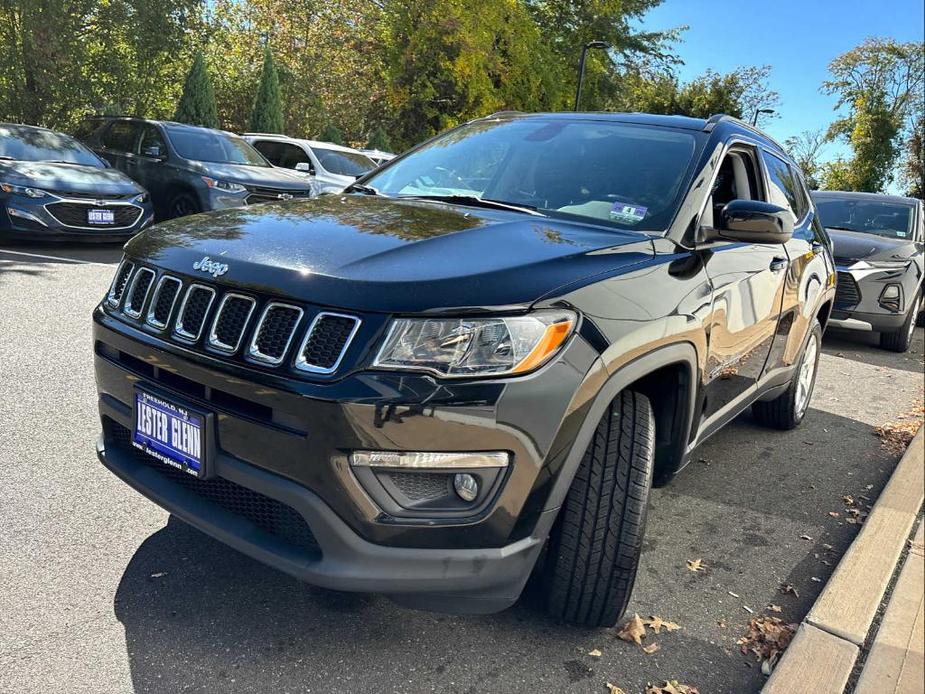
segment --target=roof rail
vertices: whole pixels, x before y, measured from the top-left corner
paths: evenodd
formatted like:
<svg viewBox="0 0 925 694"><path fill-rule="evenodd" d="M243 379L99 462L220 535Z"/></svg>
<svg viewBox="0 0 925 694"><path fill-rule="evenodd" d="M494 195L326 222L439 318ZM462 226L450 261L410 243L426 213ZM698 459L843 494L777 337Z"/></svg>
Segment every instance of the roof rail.
<svg viewBox="0 0 925 694"><path fill-rule="evenodd" d="M719 122L730 122L751 131L756 134L759 135L778 148L781 152L786 154L786 150L782 145L769 135L755 126L731 115L725 114L713 114L706 122L703 129L704 132L711 132Z"/></svg>
<svg viewBox="0 0 925 694"><path fill-rule="evenodd" d="M524 112L516 110L508 109L507 110L503 110L492 113L484 118L491 118L506 115L520 115Z"/></svg>

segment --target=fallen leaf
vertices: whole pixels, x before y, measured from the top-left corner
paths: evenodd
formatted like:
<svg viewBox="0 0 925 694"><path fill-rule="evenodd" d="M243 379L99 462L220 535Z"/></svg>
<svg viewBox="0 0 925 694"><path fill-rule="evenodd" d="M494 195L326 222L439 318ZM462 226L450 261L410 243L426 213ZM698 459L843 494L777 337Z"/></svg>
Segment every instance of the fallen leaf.
<svg viewBox="0 0 925 694"><path fill-rule="evenodd" d="M608 690L608 694L625 694L624 690L617 686L607 681L606 686Z"/></svg>
<svg viewBox="0 0 925 694"><path fill-rule="evenodd" d="M706 565L704 565L702 559L697 558L699 559L687 560L687 567L690 571L695 572L703 571L706 569Z"/></svg>
<svg viewBox="0 0 925 694"><path fill-rule="evenodd" d="M840 513L839 512L831 511L827 514L834 518L838 518L840 517Z"/></svg>
<svg viewBox="0 0 925 694"><path fill-rule="evenodd" d="M779 659L780 655L778 652L771 657L765 660L761 664L761 669L762 673L766 676L770 676Z"/></svg>
<svg viewBox="0 0 925 694"><path fill-rule="evenodd" d="M762 671L769 674L777 660L790 644L796 631L798 625L784 623L780 618L767 616L756 616L749 621L748 632L737 640L740 650L744 654L753 653L762 665ZM772 661L769 665L765 666L765 661Z"/></svg>
<svg viewBox="0 0 925 694"><path fill-rule="evenodd" d="M680 683L676 680L665 681L659 685L648 684L645 690L645 694L699 694L699 690L695 687Z"/></svg>
<svg viewBox="0 0 925 694"><path fill-rule="evenodd" d="M847 506L851 506L855 504L853 497L849 495L845 495L844 497L843 495L843 501Z"/></svg>
<svg viewBox="0 0 925 694"><path fill-rule="evenodd" d="M642 646L642 650L647 654L652 654L656 652L661 648L659 644L654 642L646 646Z"/></svg>
<svg viewBox="0 0 925 694"><path fill-rule="evenodd" d="M722 628L725 628L727 625L725 620L723 619L721 619L717 621L717 625Z"/></svg>
<svg viewBox="0 0 925 694"><path fill-rule="evenodd" d="M617 634L617 637L627 642L632 642L641 645L642 638L645 638L646 632L645 626L638 614L635 614L622 628Z"/></svg>
<svg viewBox="0 0 925 694"><path fill-rule="evenodd" d="M774 604L769 604L766 609L769 611L777 613L783 612L781 606Z"/></svg>
<svg viewBox="0 0 925 694"><path fill-rule="evenodd" d="M780 591L785 594L792 594L799 599L799 593L793 585L789 583L785 583L780 585Z"/></svg>
<svg viewBox="0 0 925 694"><path fill-rule="evenodd" d="M644 624L652 629L655 634L660 634L662 629L668 632L672 632L681 628L678 624L670 621L666 621L657 616L650 616L649 619L642 620Z"/></svg>
<svg viewBox="0 0 925 694"><path fill-rule="evenodd" d="M598 658L602 656L602 652L598 649L595 648L588 653L589 656Z"/></svg>
<svg viewBox="0 0 925 694"><path fill-rule="evenodd" d="M898 455L902 454L909 445L920 427L925 408L922 401L918 401L913 408L899 415L897 422L889 422L876 428L874 433L880 437L882 447L889 452Z"/></svg>

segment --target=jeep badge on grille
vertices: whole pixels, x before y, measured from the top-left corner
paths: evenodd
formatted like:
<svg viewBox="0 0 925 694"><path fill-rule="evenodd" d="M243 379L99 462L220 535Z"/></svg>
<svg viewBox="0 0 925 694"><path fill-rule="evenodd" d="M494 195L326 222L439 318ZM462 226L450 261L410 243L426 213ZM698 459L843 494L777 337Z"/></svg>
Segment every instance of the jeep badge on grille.
<svg viewBox="0 0 925 694"><path fill-rule="evenodd" d="M206 256L193 264L193 269L202 271L210 274L215 278L225 274L229 269L229 265L212 261Z"/></svg>

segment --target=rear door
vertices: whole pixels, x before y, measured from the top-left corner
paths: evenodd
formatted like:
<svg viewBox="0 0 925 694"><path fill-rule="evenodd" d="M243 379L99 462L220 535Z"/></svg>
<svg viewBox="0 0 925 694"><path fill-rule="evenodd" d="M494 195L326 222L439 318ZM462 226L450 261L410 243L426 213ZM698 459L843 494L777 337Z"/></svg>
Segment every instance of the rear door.
<svg viewBox="0 0 925 694"><path fill-rule="evenodd" d="M705 269L713 285L713 308L709 324L709 341L706 366L703 376L702 428L706 435L741 409L741 404L751 396L762 373L773 343L781 310L782 296L789 261L784 244L754 244L734 242L716 242L705 253ZM723 205L735 199L768 200L758 149L750 143L736 143L728 150L720 166L700 224L708 226L719 223Z"/></svg>
<svg viewBox="0 0 925 694"><path fill-rule="evenodd" d="M792 210L795 221L793 237L785 245L790 267L784 276L785 280L780 324L765 371L769 376L776 370L789 368L799 359L803 344L814 319L823 293L827 285L834 283L834 271L827 248L829 242L801 176L795 167L774 153L764 149L762 156L768 186L769 202Z"/></svg>
<svg viewBox="0 0 925 694"><path fill-rule="evenodd" d="M129 161L135 151L141 132L141 126L138 122L123 120L115 120L110 123L100 136L101 144L100 154L106 158L112 166L132 177L134 172L130 168Z"/></svg>
<svg viewBox="0 0 925 694"><path fill-rule="evenodd" d="M170 166L166 160L168 152L166 142L158 126L148 123L140 125L133 150L126 158L126 171L128 175L141 184L151 195L157 208L162 210L166 205L166 197L169 192L169 187L173 179Z"/></svg>

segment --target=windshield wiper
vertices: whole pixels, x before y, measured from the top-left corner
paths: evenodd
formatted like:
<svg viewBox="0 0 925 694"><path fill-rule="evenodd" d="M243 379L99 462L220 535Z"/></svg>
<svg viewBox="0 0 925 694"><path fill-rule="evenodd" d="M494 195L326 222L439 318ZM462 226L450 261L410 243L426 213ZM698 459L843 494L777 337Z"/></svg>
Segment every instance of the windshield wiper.
<svg viewBox="0 0 925 694"><path fill-rule="evenodd" d="M11 161L15 161L15 158L11 156L5 155L0 155L0 160Z"/></svg>
<svg viewBox="0 0 925 694"><path fill-rule="evenodd" d="M356 192L368 195L380 195L379 191L373 187L362 184L357 183L353 183L346 188L344 192L347 193Z"/></svg>
<svg viewBox="0 0 925 694"><path fill-rule="evenodd" d="M512 203L469 195L454 195L403 195L397 196L401 199L409 199L428 200L493 209L500 209L518 212L535 216L545 217L546 216L537 210L536 206Z"/></svg>
<svg viewBox="0 0 925 694"><path fill-rule="evenodd" d="M829 225L825 225L827 229L841 230L853 232L857 232L857 229L848 228L848 227Z"/></svg>

